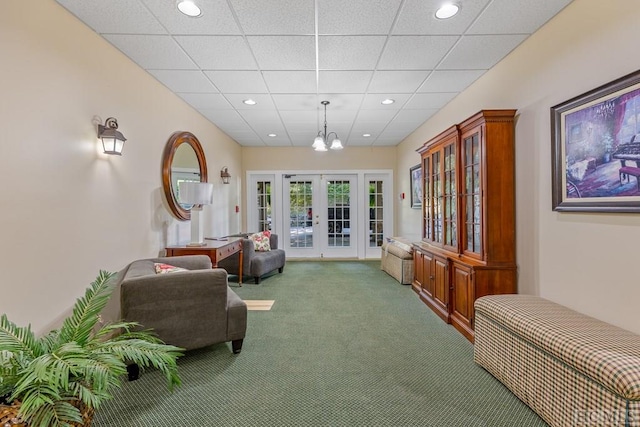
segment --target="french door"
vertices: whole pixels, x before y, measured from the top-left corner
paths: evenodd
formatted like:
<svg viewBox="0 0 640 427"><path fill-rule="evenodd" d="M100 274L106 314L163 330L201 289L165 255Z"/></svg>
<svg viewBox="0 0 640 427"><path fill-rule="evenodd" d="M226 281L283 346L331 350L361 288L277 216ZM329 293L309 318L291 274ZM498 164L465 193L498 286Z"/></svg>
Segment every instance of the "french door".
<svg viewBox="0 0 640 427"><path fill-rule="evenodd" d="M339 258L358 257L357 239L354 234L358 229L357 196L357 176L348 174L296 174L294 175L283 175L283 187L284 247L288 255L294 257L316 257Z"/></svg>
<svg viewBox="0 0 640 427"><path fill-rule="evenodd" d="M294 171L288 172L247 171L247 232L270 230L279 235L279 247L286 249L288 257L305 258L345 258L374 259L380 257L382 244L385 236L393 236L393 202L392 193L393 183L391 171L336 171L330 174L324 174L317 171Z"/></svg>

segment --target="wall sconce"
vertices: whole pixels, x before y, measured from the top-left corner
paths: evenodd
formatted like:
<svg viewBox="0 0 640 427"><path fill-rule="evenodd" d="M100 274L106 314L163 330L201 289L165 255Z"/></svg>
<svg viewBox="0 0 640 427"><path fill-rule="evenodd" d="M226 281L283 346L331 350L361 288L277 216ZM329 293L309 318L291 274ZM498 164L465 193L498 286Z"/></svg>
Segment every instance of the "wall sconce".
<svg viewBox="0 0 640 427"><path fill-rule="evenodd" d="M118 127L118 124L116 119L112 117L106 119L105 125L98 124L98 138L102 139L103 150L105 154L122 155L123 146L126 139L121 132L117 131Z"/></svg>
<svg viewBox="0 0 640 427"><path fill-rule="evenodd" d="M231 176L229 172L228 173L228 169L225 165L225 167L223 167L220 173L220 175L222 179L223 184L229 184Z"/></svg>

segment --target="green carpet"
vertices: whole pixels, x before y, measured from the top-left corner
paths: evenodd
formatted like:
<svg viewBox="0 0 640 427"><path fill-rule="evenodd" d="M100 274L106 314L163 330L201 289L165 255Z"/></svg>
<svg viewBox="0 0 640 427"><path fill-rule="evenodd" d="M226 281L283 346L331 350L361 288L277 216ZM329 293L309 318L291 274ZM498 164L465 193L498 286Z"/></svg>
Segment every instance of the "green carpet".
<svg viewBox="0 0 640 427"><path fill-rule="evenodd" d="M205 427L214 426L405 426L461 427L488 426L546 426L541 419L489 374L473 362L473 347L462 335L436 317L408 286L403 286L379 269L379 262L363 261L328 262L288 262L283 273L265 277L259 286L248 282L241 287L232 282L231 287L245 300L273 299L275 303L270 311L249 311L248 329L241 355L233 355L228 343L190 352L178 361L183 385L172 394L166 390L164 380L157 371L146 371L138 381L124 383L111 400L98 410L93 426Z"/></svg>

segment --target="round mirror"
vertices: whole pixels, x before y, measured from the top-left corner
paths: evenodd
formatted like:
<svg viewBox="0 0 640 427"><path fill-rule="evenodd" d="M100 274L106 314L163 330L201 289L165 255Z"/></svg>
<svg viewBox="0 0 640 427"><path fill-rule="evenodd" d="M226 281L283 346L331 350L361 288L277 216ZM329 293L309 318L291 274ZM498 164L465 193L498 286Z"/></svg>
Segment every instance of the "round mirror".
<svg viewBox="0 0 640 427"><path fill-rule="evenodd" d="M162 177L164 193L171 212L180 220L189 220L191 216L190 213L191 205L184 204L180 200L179 189L179 183L185 181L207 182L207 170L204 152L197 138L191 132L176 132L168 140L164 150L162 161Z"/></svg>

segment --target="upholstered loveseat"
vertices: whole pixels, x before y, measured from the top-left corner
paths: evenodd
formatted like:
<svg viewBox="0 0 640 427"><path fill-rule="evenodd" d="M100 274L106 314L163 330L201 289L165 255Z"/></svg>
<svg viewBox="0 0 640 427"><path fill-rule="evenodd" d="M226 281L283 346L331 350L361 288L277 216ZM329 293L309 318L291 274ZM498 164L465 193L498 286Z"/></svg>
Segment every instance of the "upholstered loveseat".
<svg viewBox="0 0 640 427"><path fill-rule="evenodd" d="M411 284L413 280L414 272L413 249L411 244L408 240L398 237L392 237L386 239L381 248L381 269L397 280L402 284Z"/></svg>
<svg viewBox="0 0 640 427"><path fill-rule="evenodd" d="M271 233L269 239L270 250L264 251L257 251L253 241L248 238L243 238L243 278L253 277L256 284L260 284L262 276L276 270L281 274L285 265L286 255L284 250L278 248L278 235ZM225 269L230 274L239 275L239 255L235 254L220 261L217 266Z"/></svg>
<svg viewBox="0 0 640 427"><path fill-rule="evenodd" d="M223 268L212 269L212 263L208 256L202 255L185 256L156 258L134 261L118 274L120 294L121 315L124 320L140 323L145 329L150 328L166 343L191 350L223 342L232 342L233 353L240 353L247 326L247 305L229 287L227 281L227 273ZM155 263L179 267L188 270L161 274L156 273Z"/></svg>

